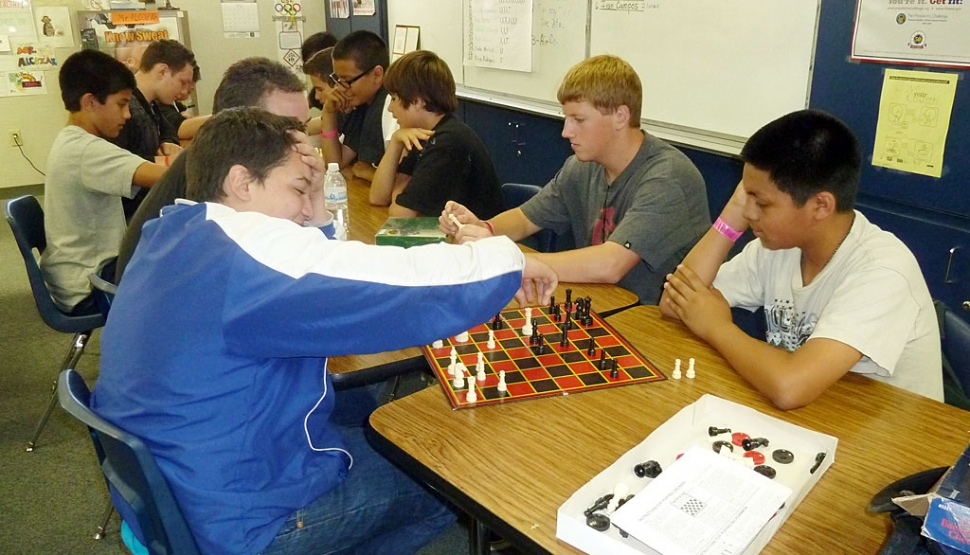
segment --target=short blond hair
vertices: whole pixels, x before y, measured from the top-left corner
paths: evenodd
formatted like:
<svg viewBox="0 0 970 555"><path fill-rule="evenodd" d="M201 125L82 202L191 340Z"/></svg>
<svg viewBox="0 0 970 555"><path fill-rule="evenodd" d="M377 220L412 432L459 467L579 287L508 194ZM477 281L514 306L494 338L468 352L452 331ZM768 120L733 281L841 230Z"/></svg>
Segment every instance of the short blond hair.
<svg viewBox="0 0 970 555"><path fill-rule="evenodd" d="M618 57L610 55L600 55L583 60L568 70L558 90L557 97L560 103L587 101L604 114L611 113L621 106L628 106L630 113L629 127L639 128L642 99L642 86L638 76L630 64Z"/></svg>

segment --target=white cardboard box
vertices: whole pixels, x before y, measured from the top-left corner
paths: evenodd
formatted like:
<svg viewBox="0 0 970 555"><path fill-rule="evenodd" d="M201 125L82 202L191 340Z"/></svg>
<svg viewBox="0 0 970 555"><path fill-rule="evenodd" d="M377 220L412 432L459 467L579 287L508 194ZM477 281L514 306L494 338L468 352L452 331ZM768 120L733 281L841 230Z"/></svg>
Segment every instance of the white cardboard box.
<svg viewBox="0 0 970 555"><path fill-rule="evenodd" d="M648 478L638 478L633 471L635 465L654 459L665 469L674 464L678 456L694 446L710 449L715 441L731 441L731 433L710 437L708 427L729 428L734 432L744 432L753 438L762 437L769 439L769 445L758 449L766 458L765 463L777 471L775 480L792 489L791 497L744 550L745 555L758 554L804 497L834 461L837 438L809 430L760 413L750 408L709 395L705 395L687 406L649 435L645 440L625 454L573 494L559 509L557 515L557 538L591 555L634 555L659 553L632 537L623 538L615 526L602 533L588 526L583 512L602 496L613 492L618 483L624 483L630 493L638 493L653 481ZM781 464L772 460L772 453L777 449L785 449L795 455L791 464ZM813 473L817 458L823 452L824 456ZM735 454L744 453L743 449L735 447Z"/></svg>

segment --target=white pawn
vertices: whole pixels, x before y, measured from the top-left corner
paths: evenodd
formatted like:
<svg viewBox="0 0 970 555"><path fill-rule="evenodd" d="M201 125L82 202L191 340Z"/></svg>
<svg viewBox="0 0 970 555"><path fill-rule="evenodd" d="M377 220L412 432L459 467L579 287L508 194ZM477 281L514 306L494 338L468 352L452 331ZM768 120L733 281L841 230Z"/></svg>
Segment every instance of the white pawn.
<svg viewBox="0 0 970 555"><path fill-rule="evenodd" d="M507 386L505 380L505 371L501 370L499 373L499 381L497 385L497 392L503 393L507 391Z"/></svg>
<svg viewBox="0 0 970 555"><path fill-rule="evenodd" d="M694 369L695 359L690 357L688 367L686 373L686 378L690 379L694 379L696 374L695 373L695 367Z"/></svg>
<svg viewBox="0 0 970 555"><path fill-rule="evenodd" d="M477 395L474 384L469 376L469 386L465 398L466 402L473 403L477 402Z"/></svg>
<svg viewBox="0 0 970 555"><path fill-rule="evenodd" d="M525 315L525 323L522 329L522 335L527 336L531 336L533 332L532 317L532 310L530 306L524 309Z"/></svg>
<svg viewBox="0 0 970 555"><path fill-rule="evenodd" d="M675 359L675 365L674 370L672 375L672 379L676 380L680 380L682 376L681 373L681 359Z"/></svg>
<svg viewBox="0 0 970 555"><path fill-rule="evenodd" d="M494 330L490 329L488 331L488 338L487 345L486 345L488 349L494 349L496 346L495 338L495 334Z"/></svg>
<svg viewBox="0 0 970 555"><path fill-rule="evenodd" d="M478 354L478 359L476 365L476 377L477 381L482 382L486 379L484 359L483 355L480 351Z"/></svg>
<svg viewBox="0 0 970 555"><path fill-rule="evenodd" d="M619 502L629 494L629 487L624 482L620 482L615 485L613 492L613 497L609 502L606 510L609 515L618 509Z"/></svg>
<svg viewBox="0 0 970 555"><path fill-rule="evenodd" d="M458 362L455 367L454 379L452 384L454 389L460 389L465 386L464 379L464 374L466 368L462 362Z"/></svg>
<svg viewBox="0 0 970 555"><path fill-rule="evenodd" d="M468 341L469 339L469 335L467 331L465 331L455 336L455 341L459 343L464 343Z"/></svg>
<svg viewBox="0 0 970 555"><path fill-rule="evenodd" d="M457 358L457 351L453 346L450 352L450 361L447 369L448 375L452 376L454 375Z"/></svg>
<svg viewBox="0 0 970 555"><path fill-rule="evenodd" d="M443 341L439 339L440 340L437 340L433 341L432 346L433 349L439 349L443 348Z"/></svg>

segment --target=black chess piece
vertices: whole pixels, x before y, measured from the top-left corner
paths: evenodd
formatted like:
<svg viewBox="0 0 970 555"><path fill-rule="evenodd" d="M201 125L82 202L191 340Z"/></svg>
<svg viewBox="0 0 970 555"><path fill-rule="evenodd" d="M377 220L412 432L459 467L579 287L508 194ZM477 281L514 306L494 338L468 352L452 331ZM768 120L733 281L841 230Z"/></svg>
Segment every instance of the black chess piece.
<svg viewBox="0 0 970 555"><path fill-rule="evenodd" d="M496 331L502 329L503 325L501 314L497 314L493 320L492 323L492 329Z"/></svg>
<svg viewBox="0 0 970 555"><path fill-rule="evenodd" d="M568 331L569 330L573 328L573 324L571 316L571 313L567 307L565 314L564 329Z"/></svg>
<svg viewBox="0 0 970 555"><path fill-rule="evenodd" d="M718 428L714 426L710 426L708 430L710 436L714 436L726 433L731 433L731 428Z"/></svg>
<svg viewBox="0 0 970 555"><path fill-rule="evenodd" d="M530 337L530 345L537 345L539 342L539 337L540 335L538 329L538 325L534 325L532 333Z"/></svg>
<svg viewBox="0 0 970 555"><path fill-rule="evenodd" d="M613 358L612 361L611 372L610 377L616 380L619 376L618 369L618 363L617 359Z"/></svg>
<svg viewBox="0 0 970 555"><path fill-rule="evenodd" d="M568 313L572 302L572 289L566 289L565 307Z"/></svg>
<svg viewBox="0 0 970 555"><path fill-rule="evenodd" d="M606 354L605 350L601 349L600 352L601 353L599 361L598 368L601 370L606 370L607 366L607 363Z"/></svg>
<svg viewBox="0 0 970 555"><path fill-rule="evenodd" d="M644 477L651 478L656 478L663 471L661 466L656 460L650 460L636 465L635 464L634 471L637 477L644 478Z"/></svg>
<svg viewBox="0 0 970 555"><path fill-rule="evenodd" d="M555 310L555 306L556 308L558 306L555 299L555 296L551 296L550 298L549 313L551 316Z"/></svg>
<svg viewBox="0 0 970 555"><path fill-rule="evenodd" d="M596 349L596 344L595 337L591 336L589 340L587 354L591 357L595 355Z"/></svg>
<svg viewBox="0 0 970 555"><path fill-rule="evenodd" d="M810 474L814 474L814 473L821 465L825 458L826 454L825 452L819 452L816 456L814 465L810 468Z"/></svg>
<svg viewBox="0 0 970 555"><path fill-rule="evenodd" d="M759 447L769 445L769 440L765 438L747 438L742 441L742 446L745 451L750 451Z"/></svg>
<svg viewBox="0 0 970 555"><path fill-rule="evenodd" d="M569 339L566 325L565 324L562 326L562 330L560 342L560 346L564 348L569 346ZM568 317L568 311L567 313L567 319Z"/></svg>

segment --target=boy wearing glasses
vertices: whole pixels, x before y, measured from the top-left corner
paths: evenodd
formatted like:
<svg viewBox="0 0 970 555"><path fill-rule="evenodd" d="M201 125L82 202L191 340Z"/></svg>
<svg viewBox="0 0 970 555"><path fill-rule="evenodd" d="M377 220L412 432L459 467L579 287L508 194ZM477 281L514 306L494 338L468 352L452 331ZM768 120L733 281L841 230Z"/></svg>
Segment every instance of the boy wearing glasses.
<svg viewBox="0 0 970 555"><path fill-rule="evenodd" d="M499 179L487 150L473 130L452 115L458 104L454 79L446 63L431 51L415 51L405 55L391 65L386 75L385 84L391 99L389 110L402 127L393 134L373 179L369 195L370 204L389 207L389 215L400 217L434 216L440 214L449 199L453 199L486 218L496 216L503 209Z"/></svg>
<svg viewBox="0 0 970 555"><path fill-rule="evenodd" d="M562 136L568 139L575 154L568 159L561 170L536 196L517 208L503 212L491 220L481 220L463 205L449 200L439 220L441 229L462 241L503 234L517 241L547 227L559 234L571 232L577 246L575 250L539 254L539 258L554 269L562 282L613 283L637 294L642 304L657 304L665 278L711 225L704 180L692 162L680 151L640 130L641 83L633 68L619 57L603 55L584 60L568 71L557 93L565 118ZM449 219L452 214L465 225L460 229Z"/></svg>
<svg viewBox="0 0 970 555"><path fill-rule="evenodd" d="M388 111L389 97L383 86L384 75L389 64L389 56L387 46L379 36L369 31L355 31L340 40L334 47L332 56L334 69L331 78L335 85L327 96L321 115L321 144L325 161L329 163L337 163L343 168L356 160L353 170L355 176L372 181L376 165L384 155L385 147L398 126L392 115ZM341 112L346 115L338 122L338 116ZM338 139L342 134L343 143Z"/></svg>

